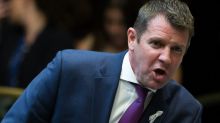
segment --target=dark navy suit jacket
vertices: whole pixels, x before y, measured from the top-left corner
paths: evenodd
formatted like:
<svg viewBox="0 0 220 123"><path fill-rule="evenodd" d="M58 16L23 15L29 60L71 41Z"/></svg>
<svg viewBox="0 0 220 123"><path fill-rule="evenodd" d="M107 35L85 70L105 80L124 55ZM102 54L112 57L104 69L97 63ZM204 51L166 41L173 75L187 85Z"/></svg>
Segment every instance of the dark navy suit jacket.
<svg viewBox="0 0 220 123"><path fill-rule="evenodd" d="M58 53L51 63L33 80L6 115L2 122L3 123L108 123L110 116L120 76L123 58L126 52L124 52L117 54L102 53L87 51L64 50ZM155 93L150 103L146 109L140 122L141 123L149 123L149 116L153 114L159 110L165 112L156 119L154 123L201 123L201 106L188 91L174 81L170 81L167 85Z"/></svg>

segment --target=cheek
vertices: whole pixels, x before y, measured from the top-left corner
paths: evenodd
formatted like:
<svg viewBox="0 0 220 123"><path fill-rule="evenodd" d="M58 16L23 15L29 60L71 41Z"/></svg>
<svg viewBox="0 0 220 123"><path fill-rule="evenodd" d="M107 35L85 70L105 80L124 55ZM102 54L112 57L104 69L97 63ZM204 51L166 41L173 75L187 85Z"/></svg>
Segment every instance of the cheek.
<svg viewBox="0 0 220 123"><path fill-rule="evenodd" d="M139 54L140 52L138 61L140 64L139 65L143 68L140 68L146 71L149 67L153 65L156 60L156 54L153 53L149 50L141 50L140 48L139 52Z"/></svg>
<svg viewBox="0 0 220 123"><path fill-rule="evenodd" d="M173 64L171 64L175 67L179 67L182 61L183 57L174 57Z"/></svg>
<svg viewBox="0 0 220 123"><path fill-rule="evenodd" d="M145 74L149 73L151 64L152 64L151 59L150 61L149 56L145 55L141 57L140 56L138 67L139 65L139 69L141 73L147 75Z"/></svg>
<svg viewBox="0 0 220 123"><path fill-rule="evenodd" d="M175 59L175 61L173 61L170 67L170 70L172 74L178 69L182 61L182 58L178 59Z"/></svg>

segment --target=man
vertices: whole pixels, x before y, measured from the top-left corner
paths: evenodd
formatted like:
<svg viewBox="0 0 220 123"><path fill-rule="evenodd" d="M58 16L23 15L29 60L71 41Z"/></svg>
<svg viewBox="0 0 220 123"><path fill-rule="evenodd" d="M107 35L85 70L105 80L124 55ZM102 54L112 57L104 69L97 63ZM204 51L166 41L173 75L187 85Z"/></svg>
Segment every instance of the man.
<svg viewBox="0 0 220 123"><path fill-rule="evenodd" d="M176 0L151 0L140 9L139 14L133 28L129 28L127 32L129 50L118 54L101 53L88 51L80 51L68 50L59 52L52 62L35 78L5 116L2 123L86 123L141 123L201 123L201 106L189 92L170 78L179 66L186 51L189 46L191 38L193 34L193 18L186 4ZM142 111L139 110L140 106Z"/></svg>

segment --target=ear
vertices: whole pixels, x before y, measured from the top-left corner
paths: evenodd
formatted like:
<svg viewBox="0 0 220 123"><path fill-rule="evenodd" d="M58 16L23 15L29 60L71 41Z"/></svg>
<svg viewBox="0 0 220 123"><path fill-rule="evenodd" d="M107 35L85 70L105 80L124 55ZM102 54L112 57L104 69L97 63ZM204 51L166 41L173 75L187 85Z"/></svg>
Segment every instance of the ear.
<svg viewBox="0 0 220 123"><path fill-rule="evenodd" d="M129 50L133 51L134 49L135 43L137 43L137 39L136 30L134 28L130 27L127 32L128 40L128 46Z"/></svg>

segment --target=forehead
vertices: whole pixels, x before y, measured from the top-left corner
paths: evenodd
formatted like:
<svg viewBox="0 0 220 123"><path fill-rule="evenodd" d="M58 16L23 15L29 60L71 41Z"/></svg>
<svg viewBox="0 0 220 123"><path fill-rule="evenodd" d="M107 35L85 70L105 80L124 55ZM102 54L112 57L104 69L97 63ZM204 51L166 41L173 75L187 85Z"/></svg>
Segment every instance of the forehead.
<svg viewBox="0 0 220 123"><path fill-rule="evenodd" d="M189 32L186 30L181 30L177 29L170 24L166 18L162 15L157 15L148 22L147 30L146 30L142 36L145 37L151 38L156 37L164 39L162 40L174 41L176 43L180 43L186 45L188 41L189 36Z"/></svg>

